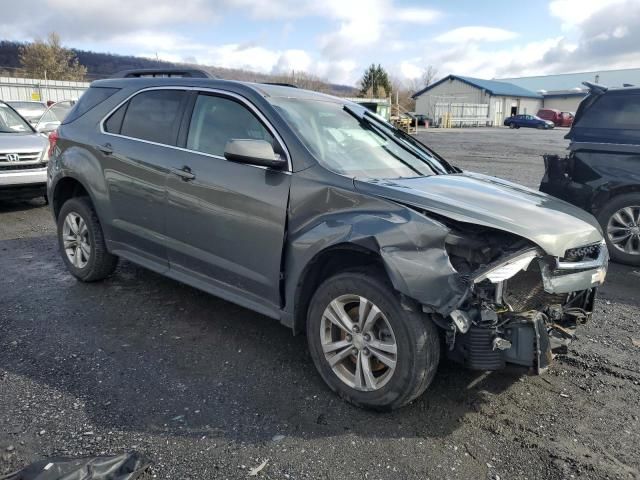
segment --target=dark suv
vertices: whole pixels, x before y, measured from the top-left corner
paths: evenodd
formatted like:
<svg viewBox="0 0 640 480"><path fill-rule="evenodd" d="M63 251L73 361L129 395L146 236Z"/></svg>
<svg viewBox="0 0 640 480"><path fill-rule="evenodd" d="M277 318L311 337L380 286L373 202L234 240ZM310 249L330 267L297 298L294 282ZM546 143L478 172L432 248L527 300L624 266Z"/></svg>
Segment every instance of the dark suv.
<svg viewBox="0 0 640 480"><path fill-rule="evenodd" d="M546 173L541 183L540 190L576 205L595 215L603 228L611 257L620 262L636 266L640 265L640 88L620 88L612 89L587 83L591 93L580 103L572 128L565 138L570 139L570 154L564 158L554 155L545 156Z"/></svg>
<svg viewBox="0 0 640 480"><path fill-rule="evenodd" d="M62 257L69 271L82 281L99 281L113 272L120 257L273 318L297 332L306 332L313 361L327 385L354 404L376 408L396 408L419 396L433 379L444 346L449 357L473 369L497 370L512 362L538 373L546 368L554 350L565 347L578 323L590 318L596 289L604 281L608 259L599 226L590 214L550 196L495 178L460 171L410 135L397 129L365 108L339 98L289 87L189 77L185 78L120 78L94 82L52 137L48 184Z"/></svg>

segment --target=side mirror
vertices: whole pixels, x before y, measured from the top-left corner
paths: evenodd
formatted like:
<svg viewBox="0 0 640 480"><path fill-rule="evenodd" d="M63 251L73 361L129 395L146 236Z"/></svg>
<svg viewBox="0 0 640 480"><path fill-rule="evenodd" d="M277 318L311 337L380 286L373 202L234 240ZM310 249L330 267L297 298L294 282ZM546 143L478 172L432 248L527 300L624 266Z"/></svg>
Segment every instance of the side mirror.
<svg viewBox="0 0 640 480"><path fill-rule="evenodd" d="M232 139L227 142L224 152L224 156L228 160L236 162L268 167L276 169L281 169L286 167L287 163L286 159L275 153L271 144L264 140L242 139Z"/></svg>

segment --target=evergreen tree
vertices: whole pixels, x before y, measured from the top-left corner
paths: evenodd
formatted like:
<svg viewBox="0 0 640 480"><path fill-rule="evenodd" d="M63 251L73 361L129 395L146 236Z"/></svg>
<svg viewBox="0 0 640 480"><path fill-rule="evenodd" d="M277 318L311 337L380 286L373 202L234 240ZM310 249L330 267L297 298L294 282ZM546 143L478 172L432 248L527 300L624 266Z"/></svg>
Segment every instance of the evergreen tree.
<svg viewBox="0 0 640 480"><path fill-rule="evenodd" d="M365 72L360 82L361 88L361 94L364 96L374 96L372 97L382 96L380 92L384 92L383 96L389 96L392 90L391 83L388 74L380 65L371 64Z"/></svg>

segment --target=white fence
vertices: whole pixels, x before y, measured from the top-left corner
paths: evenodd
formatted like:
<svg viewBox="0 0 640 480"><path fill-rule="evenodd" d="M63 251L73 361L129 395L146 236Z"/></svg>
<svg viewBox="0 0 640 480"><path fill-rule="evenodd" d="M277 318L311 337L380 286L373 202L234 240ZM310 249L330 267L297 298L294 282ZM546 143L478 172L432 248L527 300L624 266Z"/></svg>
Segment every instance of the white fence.
<svg viewBox="0 0 640 480"><path fill-rule="evenodd" d="M434 119L439 126L446 127L483 126L491 125L491 120L489 117L489 104L451 103L436 103L434 110Z"/></svg>
<svg viewBox="0 0 640 480"><path fill-rule="evenodd" d="M77 100L89 86L89 82L63 81L6 77L0 77L0 100L18 100L26 101L28 100L45 101Z"/></svg>

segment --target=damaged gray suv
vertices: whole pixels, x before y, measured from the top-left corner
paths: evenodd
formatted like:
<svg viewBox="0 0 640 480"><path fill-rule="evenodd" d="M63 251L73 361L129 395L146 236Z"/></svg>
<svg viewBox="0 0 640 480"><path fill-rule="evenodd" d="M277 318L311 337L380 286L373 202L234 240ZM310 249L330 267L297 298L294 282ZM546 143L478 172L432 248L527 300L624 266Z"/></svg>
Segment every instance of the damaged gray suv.
<svg viewBox="0 0 640 480"><path fill-rule="evenodd" d="M51 139L48 192L57 226L60 250L67 269L81 281L98 281L112 274L120 257L280 321L295 332L305 332L314 364L329 387L353 404L379 409L397 408L417 398L432 381L442 354L472 369L497 370L514 363L536 373L546 369L556 349L566 348L578 324L590 319L597 287L604 281L609 260L599 225L591 215L567 203L515 184L455 168L426 146L360 106L342 99L281 85L254 84L203 78L189 72L181 77L116 78L94 82Z"/></svg>

